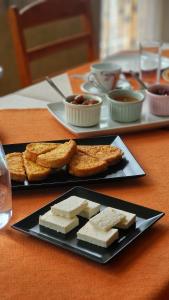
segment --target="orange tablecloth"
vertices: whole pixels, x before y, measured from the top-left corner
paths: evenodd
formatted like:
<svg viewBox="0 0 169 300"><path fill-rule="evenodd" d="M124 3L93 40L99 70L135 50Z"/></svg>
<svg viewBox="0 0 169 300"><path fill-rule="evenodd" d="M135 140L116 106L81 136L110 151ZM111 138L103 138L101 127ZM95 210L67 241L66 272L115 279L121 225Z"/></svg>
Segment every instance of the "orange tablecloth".
<svg viewBox="0 0 169 300"><path fill-rule="evenodd" d="M143 178L100 184L91 184L86 187L96 191L110 195L165 212L166 215L139 239L131 245L116 258L105 265L100 265L84 258L11 229L10 225L31 213L49 202L70 188L68 186L49 189L23 192L23 191L13 193L13 216L9 226L0 232L0 299L4 300L9 299L23 300L28 299L72 300L97 299L107 300L111 299L135 299L139 300L158 299L169 299L169 171L169 128L125 135L122 138L148 175ZM0 111L0 137L3 143L15 143L46 140L70 138L74 137L54 119L46 109L36 110L12 110ZM79 81L74 79L74 84L78 85ZM83 67L77 71L83 71ZM78 92L78 86L74 86Z"/></svg>

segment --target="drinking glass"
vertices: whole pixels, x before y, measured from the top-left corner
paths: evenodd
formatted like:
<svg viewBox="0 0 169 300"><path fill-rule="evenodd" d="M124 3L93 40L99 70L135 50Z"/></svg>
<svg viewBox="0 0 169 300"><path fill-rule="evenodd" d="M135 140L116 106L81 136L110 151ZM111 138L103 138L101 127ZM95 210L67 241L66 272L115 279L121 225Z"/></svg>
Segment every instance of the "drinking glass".
<svg viewBox="0 0 169 300"><path fill-rule="evenodd" d="M5 157L4 151L1 143L0 145L0 229L1 229L6 226L10 219L12 215L12 198L11 183L10 176L6 162Z"/></svg>
<svg viewBox="0 0 169 300"><path fill-rule="evenodd" d="M160 81L161 61L161 42L157 41L146 41L148 40L140 42L139 47L139 56L140 60L139 67L139 73L140 79L148 85L149 85L161 82Z"/></svg>

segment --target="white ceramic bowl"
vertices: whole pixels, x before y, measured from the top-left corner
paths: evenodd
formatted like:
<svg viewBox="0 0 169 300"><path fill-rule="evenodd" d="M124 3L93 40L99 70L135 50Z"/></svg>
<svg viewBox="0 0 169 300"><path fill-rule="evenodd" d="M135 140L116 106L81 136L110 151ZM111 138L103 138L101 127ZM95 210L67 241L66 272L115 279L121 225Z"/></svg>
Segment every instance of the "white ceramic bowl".
<svg viewBox="0 0 169 300"><path fill-rule="evenodd" d="M110 92L106 97L108 101L110 110L110 115L112 119L117 121L120 122L133 122L138 120L141 116L142 105L144 100L144 94L140 92L134 91L127 89L123 89L121 90L115 90ZM135 101L129 102L125 102L117 100L116 99L117 96L123 96L130 97L135 99Z"/></svg>
<svg viewBox="0 0 169 300"><path fill-rule="evenodd" d="M72 95L67 97L67 100L64 100L66 121L71 124L76 126L83 127L88 127L96 125L100 122L100 115L101 111L102 99L101 97L90 94L86 94L88 95L83 95L84 98L88 100L96 100L99 102L95 104L86 105L80 104L73 104L69 102L77 95Z"/></svg>
<svg viewBox="0 0 169 300"><path fill-rule="evenodd" d="M146 100L148 101L149 105L149 109L152 114L162 116L169 116L169 85L157 84L150 86L146 92ZM162 93L164 93L164 95L157 94L161 92ZM166 96L165 94L166 91Z"/></svg>

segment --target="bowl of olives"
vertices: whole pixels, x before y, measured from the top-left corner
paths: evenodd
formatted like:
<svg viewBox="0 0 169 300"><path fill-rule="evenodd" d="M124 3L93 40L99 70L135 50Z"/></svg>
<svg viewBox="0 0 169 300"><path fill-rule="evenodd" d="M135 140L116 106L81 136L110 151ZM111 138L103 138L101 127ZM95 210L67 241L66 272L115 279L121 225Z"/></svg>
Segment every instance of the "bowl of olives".
<svg viewBox="0 0 169 300"><path fill-rule="evenodd" d="M146 100L148 101L149 105L149 109L152 114L160 116L169 116L169 85L163 84L157 84L150 86L146 91Z"/></svg>
<svg viewBox="0 0 169 300"><path fill-rule="evenodd" d="M86 94L88 95L73 95L69 96L64 100L65 112L65 117L67 122L75 126L84 127L88 127L97 125L100 121L100 117L102 101L102 98L98 96L90 94Z"/></svg>

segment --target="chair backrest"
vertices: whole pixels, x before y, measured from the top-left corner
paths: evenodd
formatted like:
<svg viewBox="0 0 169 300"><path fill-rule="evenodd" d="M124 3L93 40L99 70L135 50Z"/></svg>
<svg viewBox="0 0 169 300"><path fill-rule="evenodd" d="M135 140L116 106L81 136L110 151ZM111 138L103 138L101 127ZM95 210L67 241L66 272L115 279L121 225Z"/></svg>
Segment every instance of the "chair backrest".
<svg viewBox="0 0 169 300"><path fill-rule="evenodd" d="M90 6L89 8L90 0L80 0L39 0L35 2L26 6L22 9L19 10L16 6L10 6L8 12L8 17L11 29L12 37L16 55L16 60L18 68L20 80L23 87L32 84L33 80L32 79L31 68L30 66L31 62L40 58L51 54L55 52L70 48L74 46L79 45L82 43L87 43L87 61L91 61L97 59L93 37L92 22L91 23ZM82 23L83 31L77 34L73 35L41 45L31 48L27 48L26 44L25 35L25 30L29 28L34 27L52 22L59 20L66 20L73 17L76 17L79 16Z"/></svg>

